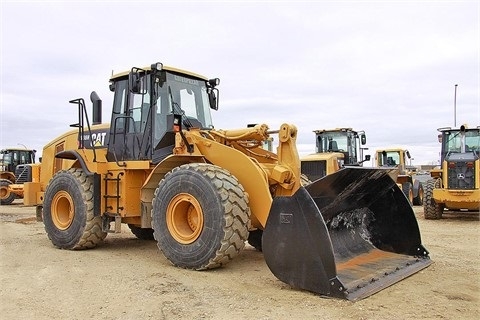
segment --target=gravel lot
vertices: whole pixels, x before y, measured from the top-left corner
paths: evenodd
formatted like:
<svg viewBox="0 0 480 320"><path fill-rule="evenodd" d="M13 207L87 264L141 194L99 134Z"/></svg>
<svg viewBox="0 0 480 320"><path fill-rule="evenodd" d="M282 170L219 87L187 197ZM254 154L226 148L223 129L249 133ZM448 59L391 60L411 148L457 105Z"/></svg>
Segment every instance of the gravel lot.
<svg viewBox="0 0 480 320"><path fill-rule="evenodd" d="M225 319L346 319L480 319L480 226L478 213L445 214L441 221L424 220L422 207L415 207L423 244L429 251L434 263L426 269L372 296L357 302L323 298L311 293L293 289L275 278L266 265L261 253L248 246L237 259L224 268L203 272L189 271L173 267L158 250L155 242L138 240L124 225L122 234L109 234L104 244L95 249L83 251L70 251L55 249L47 238L42 223L36 222L34 208L25 207L18 200L11 206L0 206L0 314L3 319Z"/></svg>

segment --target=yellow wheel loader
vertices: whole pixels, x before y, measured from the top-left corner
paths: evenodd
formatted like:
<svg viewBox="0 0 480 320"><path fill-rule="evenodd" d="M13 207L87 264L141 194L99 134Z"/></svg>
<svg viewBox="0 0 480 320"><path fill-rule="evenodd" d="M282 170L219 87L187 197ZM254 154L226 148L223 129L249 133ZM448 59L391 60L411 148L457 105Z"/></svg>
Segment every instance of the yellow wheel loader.
<svg viewBox="0 0 480 320"><path fill-rule="evenodd" d="M293 125L283 123L278 130L271 130L264 124L238 129L219 130L213 127L210 110L218 108L218 79L209 79L194 73L155 63L148 67L132 69L112 77L110 87L114 94L111 124L101 124L101 101L94 91L90 97L93 103L92 125L88 119L84 99L71 100L79 109L79 122L72 125L74 129L56 138L44 147L37 180L26 185L29 192L24 202L43 208L42 216L46 232L54 246L65 249L86 249L99 245L109 232L121 232L121 224L127 224L138 238L155 238L160 250L173 265L187 269L202 270L223 266L239 255L246 243L250 230L264 230L261 242L266 263L275 276L294 287L311 291L322 295L354 300L366 297L428 266L431 262L426 249L422 246L419 229L411 207L386 170L356 168L343 170L303 187L301 183L300 162L296 147L297 128ZM267 150L262 146L273 134L278 134L278 145L276 154Z"/></svg>
<svg viewBox="0 0 480 320"><path fill-rule="evenodd" d="M309 180L314 181L339 170L345 166L362 166L364 161L370 161L370 155L366 155L363 160L363 150L362 145L366 145L366 135L364 131L356 131L351 128L337 128L325 130L327 129L314 130L316 141L316 153L301 157L301 171Z"/></svg>
<svg viewBox="0 0 480 320"><path fill-rule="evenodd" d="M408 165L407 160L412 158L408 150L400 148L391 148L389 149L385 149L377 150L375 155L376 161L378 167L390 167L398 169L397 182L407 198L412 205L423 205L424 189L422 182L414 178L416 168Z"/></svg>
<svg viewBox="0 0 480 320"><path fill-rule="evenodd" d="M23 184L28 181L32 181L32 176L31 167L29 164L35 163L35 156L36 150L32 150L25 148L7 148L0 150L0 205L8 205L18 198L23 198L24 191Z"/></svg>
<svg viewBox="0 0 480 320"><path fill-rule="evenodd" d="M432 179L427 182L423 205L425 219L441 219L445 209L452 211L467 211L480 212L480 126L473 128L468 128L465 124L458 128L451 128L449 127L437 129L440 132L439 139L442 145L441 150L441 168L432 170L430 172Z"/></svg>

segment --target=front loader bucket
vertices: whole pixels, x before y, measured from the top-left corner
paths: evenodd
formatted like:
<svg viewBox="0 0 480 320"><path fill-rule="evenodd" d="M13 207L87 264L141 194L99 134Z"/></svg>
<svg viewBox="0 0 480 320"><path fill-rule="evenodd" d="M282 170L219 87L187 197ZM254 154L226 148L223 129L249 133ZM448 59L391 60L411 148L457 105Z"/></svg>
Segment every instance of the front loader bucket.
<svg viewBox="0 0 480 320"><path fill-rule="evenodd" d="M395 169L375 169L355 167L343 169L301 188L292 196L276 197L273 202L263 235L262 248L267 265L276 277L289 285L327 296L342 298L354 301L367 297L409 276L428 266L431 262L427 251L422 245L418 225L412 208L404 194L390 176Z"/></svg>

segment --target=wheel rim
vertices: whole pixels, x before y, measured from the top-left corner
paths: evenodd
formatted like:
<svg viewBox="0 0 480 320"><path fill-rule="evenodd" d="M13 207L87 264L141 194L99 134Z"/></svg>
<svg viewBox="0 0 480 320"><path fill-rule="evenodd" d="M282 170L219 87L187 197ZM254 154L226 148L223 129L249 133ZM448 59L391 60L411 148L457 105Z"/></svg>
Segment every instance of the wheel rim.
<svg viewBox="0 0 480 320"><path fill-rule="evenodd" d="M203 225L204 221L203 212L199 203L191 194L182 193L175 196L170 202L167 208L166 220L168 229L172 237L178 242L184 244L189 244L197 240L203 229Z"/></svg>
<svg viewBox="0 0 480 320"><path fill-rule="evenodd" d="M51 214L53 222L56 227L61 230L65 230L69 228L73 221L74 217L74 206L72 197L68 193L64 191L59 191L61 192L56 193L52 201L51 210Z"/></svg>
<svg viewBox="0 0 480 320"><path fill-rule="evenodd" d="M4 199L8 197L8 189L5 187L1 186L0 189L0 199Z"/></svg>

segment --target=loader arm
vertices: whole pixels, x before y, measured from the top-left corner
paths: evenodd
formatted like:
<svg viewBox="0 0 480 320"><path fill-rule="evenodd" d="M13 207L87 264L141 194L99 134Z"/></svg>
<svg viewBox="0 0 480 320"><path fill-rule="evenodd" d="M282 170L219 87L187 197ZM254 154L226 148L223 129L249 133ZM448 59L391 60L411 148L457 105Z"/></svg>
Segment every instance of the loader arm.
<svg viewBox="0 0 480 320"><path fill-rule="evenodd" d="M228 170L240 181L249 197L252 223L255 227L265 228L272 202L272 196L283 195L292 195L300 187L300 168L298 154L295 146L296 132L295 126L283 124L279 131L279 152L277 161L272 161L274 154L257 152L256 157L251 154L247 154L231 146L232 142L245 141L262 141L268 138L268 127L264 125L258 125L253 128L220 132L213 131L207 136L204 132L191 130L187 132L187 140L195 146L195 153L199 153L209 162ZM183 140L178 142L181 146Z"/></svg>

